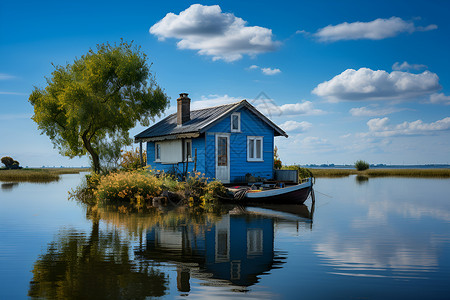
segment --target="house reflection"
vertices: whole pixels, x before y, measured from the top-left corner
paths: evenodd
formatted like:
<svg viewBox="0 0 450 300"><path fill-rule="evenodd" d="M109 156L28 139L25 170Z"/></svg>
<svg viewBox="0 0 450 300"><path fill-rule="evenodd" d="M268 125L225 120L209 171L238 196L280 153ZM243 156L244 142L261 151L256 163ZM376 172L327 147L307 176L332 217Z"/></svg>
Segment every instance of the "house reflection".
<svg viewBox="0 0 450 300"><path fill-rule="evenodd" d="M268 218L263 216L243 214L225 214L219 221L209 224L204 231L198 232L195 227L188 224L171 228L153 227L148 231L145 249L138 251L137 255L144 259L156 261L176 263L177 267L177 284L180 292L190 292L189 281L191 276L206 280L208 284L216 285L231 284L237 286L246 287L257 283L260 275L269 271L285 262L285 258L277 255L274 251L274 218Z"/></svg>

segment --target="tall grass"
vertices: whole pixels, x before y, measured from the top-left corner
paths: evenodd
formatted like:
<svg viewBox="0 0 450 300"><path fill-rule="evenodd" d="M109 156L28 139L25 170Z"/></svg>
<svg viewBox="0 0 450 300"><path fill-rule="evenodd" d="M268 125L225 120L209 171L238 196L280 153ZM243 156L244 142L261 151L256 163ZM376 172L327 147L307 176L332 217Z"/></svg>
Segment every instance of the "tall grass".
<svg viewBox="0 0 450 300"><path fill-rule="evenodd" d="M12 170L0 169L0 181L11 182L32 182L43 183L55 181L59 180L61 174L74 174L89 171L89 169L79 168L57 168L35 169L30 169L18 169Z"/></svg>

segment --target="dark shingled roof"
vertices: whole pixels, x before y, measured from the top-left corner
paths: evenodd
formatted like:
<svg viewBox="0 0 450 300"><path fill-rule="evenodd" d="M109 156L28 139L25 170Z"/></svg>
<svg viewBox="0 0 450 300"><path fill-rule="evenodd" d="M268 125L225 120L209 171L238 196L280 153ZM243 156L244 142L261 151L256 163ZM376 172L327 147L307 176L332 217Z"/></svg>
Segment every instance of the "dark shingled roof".
<svg viewBox="0 0 450 300"><path fill-rule="evenodd" d="M190 116L191 120L185 123L181 126L177 126L177 113L172 114L135 136L135 142L149 138L166 137L172 135L202 133L229 114L244 106L259 117L275 130L275 136L288 136L285 132L266 117L258 111L258 110L245 100L240 101L240 102L191 111Z"/></svg>

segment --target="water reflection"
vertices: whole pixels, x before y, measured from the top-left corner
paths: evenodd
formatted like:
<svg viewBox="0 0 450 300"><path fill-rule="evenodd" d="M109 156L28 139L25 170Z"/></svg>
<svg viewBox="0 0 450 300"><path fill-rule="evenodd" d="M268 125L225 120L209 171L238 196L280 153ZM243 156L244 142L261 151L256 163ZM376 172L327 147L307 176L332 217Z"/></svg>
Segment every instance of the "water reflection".
<svg viewBox="0 0 450 300"><path fill-rule="evenodd" d="M369 179L369 177L368 176L360 175L356 175L355 177L356 183L361 185L364 184L368 183Z"/></svg>
<svg viewBox="0 0 450 300"><path fill-rule="evenodd" d="M323 233L315 247L315 251L321 258L324 265L331 267L329 273L350 276L398 279L428 279L433 278L440 267L440 252L449 240L448 232L444 228L442 221L446 222L450 221L450 208L448 200L443 197L444 193L439 188L443 187L438 180L410 180L391 178L389 180L371 179L368 185L358 186L354 193L341 192L347 196L339 198L340 206L336 205L336 211L343 212L349 211L345 215L346 221L334 222L329 219L322 219L329 223L327 231ZM327 184L337 196L341 191L338 182L329 180ZM344 218L344 214L339 217Z"/></svg>
<svg viewBox="0 0 450 300"><path fill-rule="evenodd" d="M16 182L12 182L10 183L3 183L1 184L1 188L2 190L7 192L12 190L14 188L18 186L20 184Z"/></svg>
<svg viewBox="0 0 450 300"><path fill-rule="evenodd" d="M140 299L164 295L167 288L168 282L164 273L143 262L137 263L131 260L129 250L129 244L121 239L117 231L103 232L99 230L99 222L93 222L91 233L87 236L81 232L70 230L60 232L58 239L49 245L46 253L40 256L35 263L32 271L33 275L28 295L33 298L66 299Z"/></svg>
<svg viewBox="0 0 450 300"><path fill-rule="evenodd" d="M256 284L262 275L282 266L287 259L283 254L274 250L274 225L279 224L290 224L297 227L301 224L309 229L312 225L312 215L304 204L287 213L285 207L248 208L236 206L225 206L213 213L200 212L186 207L155 208L143 213L122 213L112 206L87 208L87 217L92 220L92 228L89 234L72 230L61 231L56 240L49 245L47 251L34 263L33 278L30 284L29 295L34 298L54 298L93 299L108 298L140 299L165 295L169 285L169 276L160 266L168 265L176 267L176 286L181 295L191 292L191 278L202 280L207 286L230 286L230 291L237 292L247 291L247 287ZM99 223L105 224L100 230Z"/></svg>
<svg viewBox="0 0 450 300"><path fill-rule="evenodd" d="M177 287L180 292L190 292L190 278L194 277L205 281L207 285L214 286L232 285L234 291L245 291L247 287L258 282L260 276L285 263L285 257L274 251L274 223L297 223L310 224L311 215L306 205L300 205L298 211L302 212L300 216L295 214L271 209L260 209L237 207L230 208L228 212L217 218L210 218L199 227L197 223L181 221L170 225L164 224L157 224L149 228L146 235L146 245L135 252L139 259L144 260L172 263L177 266Z"/></svg>

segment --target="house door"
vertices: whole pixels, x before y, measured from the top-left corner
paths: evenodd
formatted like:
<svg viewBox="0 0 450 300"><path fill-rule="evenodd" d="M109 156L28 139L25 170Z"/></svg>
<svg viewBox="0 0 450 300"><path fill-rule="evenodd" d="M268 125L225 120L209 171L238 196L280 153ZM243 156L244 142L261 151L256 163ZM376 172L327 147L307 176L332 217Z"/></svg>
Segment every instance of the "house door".
<svg viewBox="0 0 450 300"><path fill-rule="evenodd" d="M223 183L230 183L230 156L229 135L216 135L216 174L215 178Z"/></svg>

